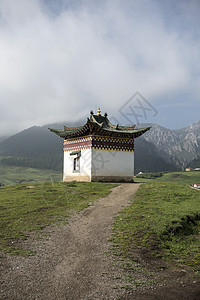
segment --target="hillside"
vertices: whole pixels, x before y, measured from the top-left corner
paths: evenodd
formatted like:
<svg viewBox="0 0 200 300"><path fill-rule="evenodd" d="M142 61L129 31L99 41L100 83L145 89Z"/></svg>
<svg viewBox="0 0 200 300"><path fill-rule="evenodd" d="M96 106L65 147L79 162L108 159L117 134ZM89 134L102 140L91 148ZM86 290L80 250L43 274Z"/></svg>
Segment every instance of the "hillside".
<svg viewBox="0 0 200 300"><path fill-rule="evenodd" d="M62 171L62 156L63 158L62 147L63 141L54 135L50 133L47 127L38 127L34 126L19 133L5 140L0 143L0 155L5 157L1 161L3 164L11 166L16 166L36 168L45 169L50 169L58 171Z"/></svg>
<svg viewBox="0 0 200 300"><path fill-rule="evenodd" d="M200 168L200 154L197 154L196 158L189 162L188 167L195 168Z"/></svg>
<svg viewBox="0 0 200 300"><path fill-rule="evenodd" d="M0 159L0 187L6 185L11 185L15 184L28 182L29 183L44 182L48 181L49 182L53 182L62 181L62 174L63 173L52 170L45 169L47 170L26 167L14 166L10 166L2 164Z"/></svg>
<svg viewBox="0 0 200 300"><path fill-rule="evenodd" d="M157 148L165 153L171 157L171 161L183 169L187 166L190 161L194 159L199 151L200 145L200 120L192 125L191 123L188 127L181 129L175 130L171 130L155 124L148 124L148 126L152 126L152 129L146 133L145 132L144 138L148 141L154 144ZM167 159L168 163L170 161ZM147 126L147 124L144 125Z"/></svg>
<svg viewBox="0 0 200 300"><path fill-rule="evenodd" d="M140 172L149 172L170 171L175 171L179 168L172 163L166 162L167 158L169 162L170 161L170 157L166 155L163 151L158 150L153 144L147 141L142 137L135 139L135 174L137 174ZM166 156L166 160L164 159L162 158Z"/></svg>
<svg viewBox="0 0 200 300"><path fill-rule="evenodd" d="M8 138L0 143L0 154L3 155L11 155L22 156L33 153L34 154L44 153L48 151L48 152L52 153L58 151L60 147L61 144L62 146L62 139L59 139L59 143L57 140L57 137L49 132L49 131L46 126L42 127L33 126L33 127L26 129L19 133Z"/></svg>
<svg viewBox="0 0 200 300"><path fill-rule="evenodd" d="M0 136L0 142L1 142L9 137L4 136Z"/></svg>
<svg viewBox="0 0 200 300"><path fill-rule="evenodd" d="M49 169L62 172L63 156L63 140L52 133L48 129L48 127L59 128L64 126L60 124L53 124L47 126L39 127L35 126L25 130L5 140L0 143L0 154L2 157L1 163L8 166L17 166L44 169ZM135 141L135 172L143 171L144 172L169 171L173 171L177 170L170 161L170 157L161 150L158 150L155 145L146 141L142 138L137 138ZM78 124L70 124L70 126L74 126Z"/></svg>

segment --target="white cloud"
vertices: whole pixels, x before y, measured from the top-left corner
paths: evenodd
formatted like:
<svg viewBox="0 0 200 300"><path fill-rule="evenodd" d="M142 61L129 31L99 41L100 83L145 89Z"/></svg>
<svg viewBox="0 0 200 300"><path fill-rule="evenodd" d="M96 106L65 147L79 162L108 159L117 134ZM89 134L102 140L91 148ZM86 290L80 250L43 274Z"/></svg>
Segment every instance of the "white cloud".
<svg viewBox="0 0 200 300"><path fill-rule="evenodd" d="M51 8L47 7L50 1L28 0L0 0L0 109L1 113L0 126L2 135L7 127L7 131L19 130L32 125L40 125L57 121L77 119L89 113L90 109L96 109L99 105L105 110L114 114L123 103L134 93L138 90L148 99L152 101L171 95L190 91L191 97L197 98L200 93L198 86L199 56L199 41L197 24L198 19L193 20L191 14L196 13L199 1L185 2L176 2L176 10L179 14L177 19L170 9L162 10L159 2L149 0L137 1L78 1L72 5L69 1L53 0ZM178 25L184 20L186 27L182 32ZM58 3L55 15L52 10Z"/></svg>

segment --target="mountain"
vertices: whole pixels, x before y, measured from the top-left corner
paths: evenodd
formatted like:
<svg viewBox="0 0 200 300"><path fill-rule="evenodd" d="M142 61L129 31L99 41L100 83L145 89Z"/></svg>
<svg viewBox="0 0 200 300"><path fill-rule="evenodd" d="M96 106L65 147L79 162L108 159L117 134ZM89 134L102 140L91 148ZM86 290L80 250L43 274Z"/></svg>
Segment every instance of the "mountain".
<svg viewBox="0 0 200 300"><path fill-rule="evenodd" d="M200 153L198 153L195 159L194 159L188 163L187 167L196 168L200 168Z"/></svg>
<svg viewBox="0 0 200 300"><path fill-rule="evenodd" d="M9 137L4 136L0 136L0 142L1 142Z"/></svg>
<svg viewBox="0 0 200 300"><path fill-rule="evenodd" d="M168 156L160 150L159 150L151 143L147 141L142 137L138 137L140 138L135 139L135 174L137 174L140 172L144 172L142 173L148 172L173 171L177 171L178 168L172 163L169 163L164 159L161 157L166 157L170 160Z"/></svg>
<svg viewBox="0 0 200 300"><path fill-rule="evenodd" d="M152 126L151 130L147 132L141 137L135 140L135 173L139 172L174 171L178 169L184 169L187 165L195 167L200 159L200 121L199 121L185 128L176 130L171 130L155 124L141 124L140 127ZM48 127L55 128L63 128L63 124L52 124L41 127L34 126L19 133L0 142L0 155L5 156L0 162L9 165L33 167L47 169L51 169L61 171L63 162L63 140L51 133L48 129ZM80 125L80 121L79 123L67 124L67 126L76 126Z"/></svg>
<svg viewBox="0 0 200 300"><path fill-rule="evenodd" d="M57 171L62 171L63 167L63 139L62 139L51 133L48 129L48 127L55 128L63 128L63 124L58 123L54 124L46 125L42 127L36 126L29 128L0 142L0 156L3 156L0 161L1 163L12 166L18 166L35 168L44 169L51 169ZM79 126L81 122L75 122L77 123L65 124L68 126Z"/></svg>
<svg viewBox="0 0 200 300"><path fill-rule="evenodd" d="M62 169L62 147L63 141L54 135L50 133L46 126L42 127L38 127L34 126L4 140L0 144L0 156L6 156L5 158L1 159L1 163L9 165L31 167L43 169L51 169L59 171L63 170Z"/></svg>
<svg viewBox="0 0 200 300"><path fill-rule="evenodd" d="M41 127L34 126L6 139L0 143L0 155L5 157L0 160L0 162L7 165L16 166L30 167L44 169L50 169L58 171L62 171L63 157L63 140L48 130L48 127L55 128L62 128L64 124L52 124ZM156 146L142 138L135 139L135 172L138 173L139 171L146 172L169 171L175 171L177 168L171 163L167 162L167 158L170 162L170 159L167 154L162 151L157 149ZM67 124L67 126L77 126L81 124L74 123L76 124Z"/></svg>
<svg viewBox="0 0 200 300"><path fill-rule="evenodd" d="M27 129L15 135L8 138L0 143L0 154L3 155L10 155L23 156L29 154L38 154L42 152L44 153L47 152L54 152L58 150L58 144L54 142L57 140L55 135L52 135L46 127L40 127L34 126L32 127ZM61 139L60 139L60 143L59 144L63 144Z"/></svg>
<svg viewBox="0 0 200 300"><path fill-rule="evenodd" d="M200 121L199 121L185 128L176 130L171 130L155 124L142 124L145 126L152 126L151 130L144 134L144 138L148 141L152 143L162 152L161 157L163 157L166 161L176 165L177 167L184 168L188 165L189 162L195 158L197 154L200 150ZM169 155L168 157L164 157L163 154Z"/></svg>

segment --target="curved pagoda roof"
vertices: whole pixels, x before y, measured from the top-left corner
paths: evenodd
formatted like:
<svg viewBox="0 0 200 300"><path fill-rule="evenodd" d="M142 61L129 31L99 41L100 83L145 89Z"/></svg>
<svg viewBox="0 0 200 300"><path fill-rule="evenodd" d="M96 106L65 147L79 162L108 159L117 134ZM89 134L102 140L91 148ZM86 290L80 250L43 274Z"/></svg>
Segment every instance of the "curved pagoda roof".
<svg viewBox="0 0 200 300"><path fill-rule="evenodd" d="M103 117L100 113L100 108L97 112L97 115L94 115L92 111L89 118L87 118L87 122L84 125L76 127L68 127L64 126L64 130L60 130L54 129L49 128L49 130L57 135L62 138L66 139L84 136L89 135L99 135L108 136L119 137L136 138L140 136L150 129L152 127L148 127L137 129L135 129L135 125L129 127L116 125L111 124L107 117L107 113Z"/></svg>

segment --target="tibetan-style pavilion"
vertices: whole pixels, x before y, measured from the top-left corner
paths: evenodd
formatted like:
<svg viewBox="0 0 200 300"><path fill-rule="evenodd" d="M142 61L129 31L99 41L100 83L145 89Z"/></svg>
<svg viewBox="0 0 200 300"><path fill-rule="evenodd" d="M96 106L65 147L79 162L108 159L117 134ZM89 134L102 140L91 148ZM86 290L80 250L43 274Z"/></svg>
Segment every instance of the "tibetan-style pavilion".
<svg viewBox="0 0 200 300"><path fill-rule="evenodd" d="M103 117L99 108L96 115L91 110L90 117L83 126L75 127L64 127L64 130L49 129L54 133L64 139L64 168L63 181L71 181L75 180L80 181L91 181L134 182L134 139L140 136L151 128L150 127L135 129L135 125L130 127L116 125L112 125L108 119L106 112Z"/></svg>

